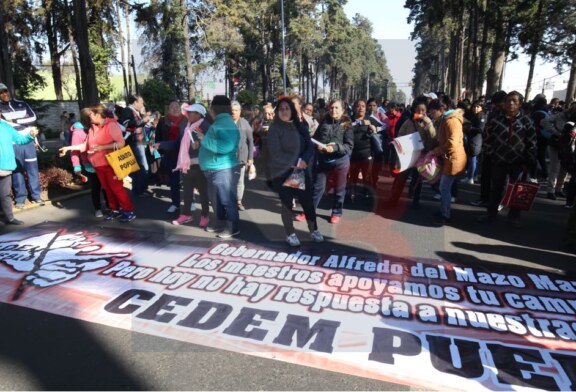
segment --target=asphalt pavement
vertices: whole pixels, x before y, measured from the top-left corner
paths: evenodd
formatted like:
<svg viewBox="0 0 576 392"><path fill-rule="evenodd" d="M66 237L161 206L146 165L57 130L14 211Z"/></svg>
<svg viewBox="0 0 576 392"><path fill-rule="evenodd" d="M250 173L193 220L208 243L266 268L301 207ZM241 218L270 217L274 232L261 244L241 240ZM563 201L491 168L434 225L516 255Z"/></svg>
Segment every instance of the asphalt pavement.
<svg viewBox="0 0 576 392"><path fill-rule="evenodd" d="M141 390L410 390L410 387L270 360L127 331L6 304L0 304L2 331L0 343L0 388L4 390ZM506 265L512 268L531 268L563 274L574 277L576 273L575 255L561 251L560 245L569 211L561 201L551 201L539 196L532 210L522 216L523 227L519 229L510 226L503 215L495 224L487 225L475 221L484 211L468 204L478 197L479 185L461 185L450 225L440 227L434 224L433 214L439 209L439 202L433 199L433 191L425 185L420 210L412 209L405 193L396 209L386 209L383 202L391 184L391 178L381 177L378 192L353 201L347 200L342 221L337 226L329 223L329 197L324 199L318 212L319 227L327 242L316 245L311 242L304 223L296 223L297 231L305 246L312 246L326 252L344 248L402 258L444 260L459 264L478 265ZM256 244L281 244L284 240L278 196L270 191L260 178L247 183L238 240ZM135 199L137 219L127 224L131 230L151 231L168 242L173 238L212 238L214 234L206 233L196 226L175 226L170 223L177 215L166 212L170 204L168 187L151 187L155 197ZM24 221L27 228L47 221L90 228L122 225L93 217L89 195L83 195L18 212L15 217ZM0 226L0 234L20 230L22 226Z"/></svg>

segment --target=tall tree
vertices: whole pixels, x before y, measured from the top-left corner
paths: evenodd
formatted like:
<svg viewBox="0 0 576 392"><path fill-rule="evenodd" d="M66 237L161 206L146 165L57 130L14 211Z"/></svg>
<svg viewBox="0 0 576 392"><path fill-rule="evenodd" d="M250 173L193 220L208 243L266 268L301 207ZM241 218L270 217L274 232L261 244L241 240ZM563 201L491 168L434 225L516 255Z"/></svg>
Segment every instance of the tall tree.
<svg viewBox="0 0 576 392"><path fill-rule="evenodd" d="M82 92L79 98L79 103L80 107L85 107L99 103L99 97L96 76L96 71L90 50L87 13L86 0L73 0L73 4L74 36L78 51L79 62L81 71L81 82Z"/></svg>

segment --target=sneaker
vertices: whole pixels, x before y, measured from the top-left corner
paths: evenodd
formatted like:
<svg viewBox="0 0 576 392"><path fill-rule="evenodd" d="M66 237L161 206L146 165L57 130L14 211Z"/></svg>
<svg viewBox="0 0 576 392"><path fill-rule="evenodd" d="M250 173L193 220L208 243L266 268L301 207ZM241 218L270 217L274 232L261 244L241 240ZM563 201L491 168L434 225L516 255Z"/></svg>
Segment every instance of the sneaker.
<svg viewBox="0 0 576 392"><path fill-rule="evenodd" d="M550 192L548 192L546 196L547 196L547 199L552 200L557 200L557 198L555 194L556 193Z"/></svg>
<svg viewBox="0 0 576 392"><path fill-rule="evenodd" d="M242 203L243 202L238 202L237 207L238 205L238 210L241 211L245 211L245 209L246 209Z"/></svg>
<svg viewBox="0 0 576 392"><path fill-rule="evenodd" d="M489 204L485 201L481 200L478 200L470 202L470 205L480 207L487 207L488 205Z"/></svg>
<svg viewBox="0 0 576 392"><path fill-rule="evenodd" d="M24 223L24 222L15 218L13 218L13 219L7 222L7 224L14 225L23 225Z"/></svg>
<svg viewBox="0 0 576 392"><path fill-rule="evenodd" d="M25 204L23 203L16 203L15 206L16 209L23 209L25 206Z"/></svg>
<svg viewBox="0 0 576 392"><path fill-rule="evenodd" d="M490 224L494 222L495 222L496 218L495 216L489 215L483 215L477 218L477 222L482 223Z"/></svg>
<svg viewBox="0 0 576 392"><path fill-rule="evenodd" d="M330 218L330 223L333 224L338 224L340 222L341 218L340 216L336 215L332 215Z"/></svg>
<svg viewBox="0 0 576 392"><path fill-rule="evenodd" d="M451 203L455 203L456 202L456 198L455 197L451 197Z"/></svg>
<svg viewBox="0 0 576 392"><path fill-rule="evenodd" d="M208 226L209 222L209 217L207 216L201 216L200 218L199 227L204 228L206 228Z"/></svg>
<svg viewBox="0 0 576 392"><path fill-rule="evenodd" d="M103 218L104 215L103 214L101 210L96 210L94 214L96 218Z"/></svg>
<svg viewBox="0 0 576 392"><path fill-rule="evenodd" d="M133 212L122 212L121 215L118 220L123 223L126 223L131 221L135 219L136 217L135 213Z"/></svg>
<svg viewBox="0 0 576 392"><path fill-rule="evenodd" d="M498 212L502 211L505 207L503 206L505 205L499 204L498 207Z"/></svg>
<svg viewBox="0 0 576 392"><path fill-rule="evenodd" d="M563 206L565 207L563 208L569 209L573 208L574 205L572 204L567 204Z"/></svg>
<svg viewBox="0 0 576 392"><path fill-rule="evenodd" d="M566 193L561 190L559 191L555 191L555 193L554 193L557 198L559 197L562 198L566 198Z"/></svg>
<svg viewBox="0 0 576 392"><path fill-rule="evenodd" d="M441 200L441 194L439 193L437 193L432 197L436 200Z"/></svg>
<svg viewBox="0 0 576 392"><path fill-rule="evenodd" d="M324 237L322 235L318 230L314 230L311 234L311 238L312 238L314 242L322 242L324 241ZM295 235L294 233L293 235Z"/></svg>
<svg viewBox="0 0 576 392"><path fill-rule="evenodd" d="M181 213L177 219L172 221L172 224L175 225L182 225L193 222L193 217L188 215L182 215Z"/></svg>
<svg viewBox="0 0 576 392"><path fill-rule="evenodd" d="M218 238L227 239L232 237L240 233L240 232L238 228L234 228L226 227L225 229L218 234L217 235Z"/></svg>
<svg viewBox="0 0 576 392"><path fill-rule="evenodd" d="M173 213L177 211L178 209L178 207L177 206L172 204L167 210L168 213Z"/></svg>
<svg viewBox="0 0 576 392"><path fill-rule="evenodd" d="M450 223L451 222L451 218L448 218L444 216L440 215L441 216L437 216L434 220L434 223L438 225L443 226Z"/></svg>
<svg viewBox="0 0 576 392"><path fill-rule="evenodd" d="M82 183L87 183L88 181L88 177L79 172L78 172L74 174L74 175L79 182Z"/></svg>
<svg viewBox="0 0 576 392"><path fill-rule="evenodd" d="M295 214L294 219L295 221L299 221L299 222L307 220L306 219L305 215L304 213L300 213L296 215Z"/></svg>
<svg viewBox="0 0 576 392"><path fill-rule="evenodd" d="M219 222L215 223L217 224L206 226L205 231L211 233L218 233L222 232L225 228L225 223Z"/></svg>
<svg viewBox="0 0 576 392"><path fill-rule="evenodd" d="M292 234L286 237L286 240L289 245L293 247L296 247L301 245L300 241L295 233Z"/></svg>
<svg viewBox="0 0 576 392"><path fill-rule="evenodd" d="M112 211L107 215L105 216L105 220L107 221L118 220L122 215L123 214L119 211Z"/></svg>
<svg viewBox="0 0 576 392"><path fill-rule="evenodd" d="M42 199L35 199L37 200L33 200L33 203L37 204L41 206L44 206L45 205L45 201Z"/></svg>

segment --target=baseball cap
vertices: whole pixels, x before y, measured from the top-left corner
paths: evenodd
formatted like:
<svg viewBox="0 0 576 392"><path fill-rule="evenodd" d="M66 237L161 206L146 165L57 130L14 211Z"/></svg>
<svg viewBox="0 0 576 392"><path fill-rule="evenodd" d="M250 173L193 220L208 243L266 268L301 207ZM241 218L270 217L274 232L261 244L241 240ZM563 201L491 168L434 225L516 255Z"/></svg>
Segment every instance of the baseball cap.
<svg viewBox="0 0 576 392"><path fill-rule="evenodd" d="M437 95L435 93L431 92L423 94L425 97L433 99L438 99Z"/></svg>
<svg viewBox="0 0 576 392"><path fill-rule="evenodd" d="M189 112L196 112L203 116L204 118L206 115L206 110L204 106L200 104L194 103L196 104L186 105L188 106L184 107L184 111Z"/></svg>
<svg viewBox="0 0 576 392"><path fill-rule="evenodd" d="M0 84L0 92L6 90L8 90L8 88L5 84L1 83Z"/></svg>

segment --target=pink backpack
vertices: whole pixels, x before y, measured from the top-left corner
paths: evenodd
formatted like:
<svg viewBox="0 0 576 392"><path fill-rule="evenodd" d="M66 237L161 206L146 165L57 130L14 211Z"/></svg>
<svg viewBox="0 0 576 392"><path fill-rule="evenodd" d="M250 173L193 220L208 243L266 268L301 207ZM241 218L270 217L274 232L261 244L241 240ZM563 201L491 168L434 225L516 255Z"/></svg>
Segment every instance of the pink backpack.
<svg viewBox="0 0 576 392"><path fill-rule="evenodd" d="M437 156L429 152L421 155L418 159L416 163L416 167L418 172L424 179L430 183L434 183L438 181L440 177L442 169L441 164Z"/></svg>

